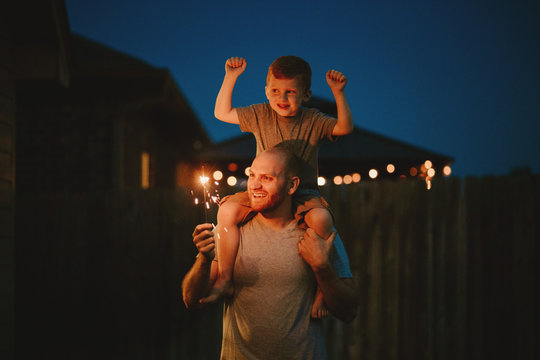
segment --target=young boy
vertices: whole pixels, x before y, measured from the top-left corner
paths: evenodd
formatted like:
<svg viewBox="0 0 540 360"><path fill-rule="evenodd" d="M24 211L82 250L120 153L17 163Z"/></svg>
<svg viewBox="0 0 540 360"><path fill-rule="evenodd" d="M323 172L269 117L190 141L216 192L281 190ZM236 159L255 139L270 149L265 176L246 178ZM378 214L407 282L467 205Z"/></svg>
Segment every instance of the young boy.
<svg viewBox="0 0 540 360"><path fill-rule="evenodd" d="M222 121L240 125L241 130L252 132L257 139L257 153L278 145L287 147L300 158L302 164L300 188L295 194L296 218L312 229L321 237L328 238L332 232L333 220L326 203L320 196L317 185L319 142L325 138L349 134L353 128L352 114L344 92L347 79L343 74L335 70L328 71L326 75L327 82L334 95L337 107L337 120L314 109L303 108L302 104L311 98L311 70L308 63L296 56L282 56L275 60L269 68L265 90L269 103L257 104L246 107L232 108L231 99L236 80L246 67L245 59L238 57L227 59L225 66L226 74L216 100L215 117ZM225 199L218 212L219 236L219 240L216 244L219 261L218 278L211 292L204 302L213 302L222 296L231 296L233 291L232 275L239 242L238 224L242 223L249 212L249 199L246 192L240 192ZM312 317L320 318L328 314L322 300L322 293L318 290L312 309Z"/></svg>

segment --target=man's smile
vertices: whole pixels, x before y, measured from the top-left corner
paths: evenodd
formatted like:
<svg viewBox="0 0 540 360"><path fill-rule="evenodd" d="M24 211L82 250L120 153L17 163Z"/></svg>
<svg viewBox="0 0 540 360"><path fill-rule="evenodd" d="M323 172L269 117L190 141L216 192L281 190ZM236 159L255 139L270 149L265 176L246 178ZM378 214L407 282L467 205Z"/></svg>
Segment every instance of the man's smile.
<svg viewBox="0 0 540 360"><path fill-rule="evenodd" d="M254 198L261 198L266 197L266 193L260 192L253 192L252 195Z"/></svg>

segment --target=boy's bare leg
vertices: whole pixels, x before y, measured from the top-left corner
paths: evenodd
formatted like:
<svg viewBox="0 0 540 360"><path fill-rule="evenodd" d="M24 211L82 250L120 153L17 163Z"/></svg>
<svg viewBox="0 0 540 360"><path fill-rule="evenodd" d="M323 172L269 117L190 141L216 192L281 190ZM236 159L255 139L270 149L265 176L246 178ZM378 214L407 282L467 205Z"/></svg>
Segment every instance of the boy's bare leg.
<svg viewBox="0 0 540 360"><path fill-rule="evenodd" d="M317 288L313 305L312 304L311 317L319 319L328 316L329 312L323 301L323 296L322 292L318 286Z"/></svg>
<svg viewBox="0 0 540 360"><path fill-rule="evenodd" d="M307 212L304 218L306 225L311 228L321 237L326 239L331 235L333 226L332 216L329 211L323 208L315 208ZM311 316L314 318L322 318L328 315L328 310L323 301L323 295L318 286L311 312Z"/></svg>
<svg viewBox="0 0 540 360"><path fill-rule="evenodd" d="M223 203L219 208L217 218L218 221L216 241L216 249L218 261L218 276L214 284L207 297L201 299L201 303L214 303L222 297L227 297L232 295L234 290L233 286L232 277L235 262L239 243L239 230L238 225L242 219L241 205L231 201Z"/></svg>

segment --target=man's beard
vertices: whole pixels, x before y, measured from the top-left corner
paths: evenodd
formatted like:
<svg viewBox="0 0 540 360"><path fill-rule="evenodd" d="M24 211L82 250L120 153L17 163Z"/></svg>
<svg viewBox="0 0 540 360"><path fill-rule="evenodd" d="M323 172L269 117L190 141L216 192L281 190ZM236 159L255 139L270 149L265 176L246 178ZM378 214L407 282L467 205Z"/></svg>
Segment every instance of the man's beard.
<svg viewBox="0 0 540 360"><path fill-rule="evenodd" d="M282 203L285 196L285 191L282 189L279 190L281 191L272 195L267 193L267 200L263 203L258 204L253 202L250 194L250 201L252 209L257 212L263 213L267 213L272 211L276 209Z"/></svg>

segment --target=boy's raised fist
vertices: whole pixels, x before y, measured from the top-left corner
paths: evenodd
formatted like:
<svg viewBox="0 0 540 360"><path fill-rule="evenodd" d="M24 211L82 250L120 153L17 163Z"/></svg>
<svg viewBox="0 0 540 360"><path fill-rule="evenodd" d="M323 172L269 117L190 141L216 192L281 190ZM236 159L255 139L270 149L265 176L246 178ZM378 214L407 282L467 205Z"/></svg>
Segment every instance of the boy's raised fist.
<svg viewBox="0 0 540 360"><path fill-rule="evenodd" d="M228 59L227 60L225 66L226 73L230 74L239 75L245 70L247 64L245 59L241 57L232 57Z"/></svg>

